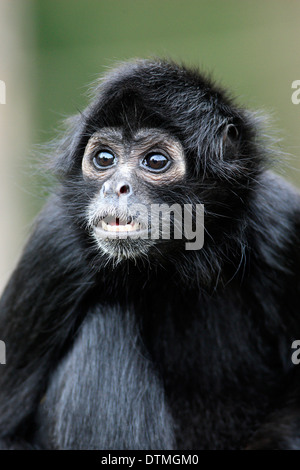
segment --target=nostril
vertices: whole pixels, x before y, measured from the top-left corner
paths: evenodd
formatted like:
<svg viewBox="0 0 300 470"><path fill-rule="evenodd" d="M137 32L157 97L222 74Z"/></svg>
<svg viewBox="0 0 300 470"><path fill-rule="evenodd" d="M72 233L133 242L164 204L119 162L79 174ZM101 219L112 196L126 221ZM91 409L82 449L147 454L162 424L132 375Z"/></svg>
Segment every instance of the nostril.
<svg viewBox="0 0 300 470"><path fill-rule="evenodd" d="M119 195L124 194L129 194L130 192L130 186L128 184L125 184L121 185L118 191L118 193Z"/></svg>
<svg viewBox="0 0 300 470"><path fill-rule="evenodd" d="M124 194L129 192L129 186L127 185L123 185L122 187L121 185L120 191L119 189L120 194Z"/></svg>

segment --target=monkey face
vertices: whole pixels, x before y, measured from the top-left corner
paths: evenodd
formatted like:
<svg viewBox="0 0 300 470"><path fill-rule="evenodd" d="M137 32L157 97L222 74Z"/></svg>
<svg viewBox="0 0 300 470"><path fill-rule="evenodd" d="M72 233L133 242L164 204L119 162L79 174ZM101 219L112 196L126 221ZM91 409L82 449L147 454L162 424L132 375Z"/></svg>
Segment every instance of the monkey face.
<svg viewBox="0 0 300 470"><path fill-rule="evenodd" d="M163 62L139 61L123 66L108 75L95 90L95 98L83 113L73 118L71 128L61 143L57 159L50 164L63 183L61 189L70 219L76 226L90 259L95 260L95 266L107 261L107 256L102 257L104 252L113 261L143 256L155 263L157 256L167 253L170 260L189 263L192 257L182 253L187 240L193 240L189 233L178 240L174 235L177 221L169 223L172 233L170 237L152 237L157 228L149 214L153 215L153 205L179 206L183 213L188 204L194 208L201 205L205 206L205 249L194 255L204 263L216 248L223 245L239 229L247 211L248 203L255 193L251 190L266 162L266 153L262 152L258 136L259 122L257 118L235 106L222 90L217 88L206 78L183 67L171 66ZM193 215L192 225L197 228L197 217Z"/></svg>
<svg viewBox="0 0 300 470"><path fill-rule="evenodd" d="M159 242L159 227L155 227L156 238L154 237L153 212L157 211L157 203L166 202L158 195L164 187L167 194L170 183L175 184L184 180L186 169L184 150L179 141L162 130L156 129L140 129L129 135L120 128L103 128L92 135L87 144L82 162L82 171L84 179L96 183L97 190L88 207L87 218L91 233L99 248L114 257L121 258L135 257L141 254L145 254L152 245Z"/></svg>

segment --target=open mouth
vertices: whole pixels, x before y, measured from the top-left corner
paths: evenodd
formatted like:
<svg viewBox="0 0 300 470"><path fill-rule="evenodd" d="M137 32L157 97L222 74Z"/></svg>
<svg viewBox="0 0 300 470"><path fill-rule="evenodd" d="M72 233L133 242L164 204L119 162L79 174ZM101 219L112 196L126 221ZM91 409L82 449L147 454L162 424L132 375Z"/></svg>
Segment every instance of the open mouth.
<svg viewBox="0 0 300 470"><path fill-rule="evenodd" d="M146 228L145 224L142 223L133 217L131 216L123 217L109 216L107 215L101 219L95 227L96 232L103 237L110 237L112 236L120 238L135 235L137 236L145 232Z"/></svg>
<svg viewBox="0 0 300 470"><path fill-rule="evenodd" d="M99 222L98 227L100 226L103 230L111 232L128 232L141 230L142 227L140 223L136 221L130 216L125 219L123 218L113 217L107 216Z"/></svg>

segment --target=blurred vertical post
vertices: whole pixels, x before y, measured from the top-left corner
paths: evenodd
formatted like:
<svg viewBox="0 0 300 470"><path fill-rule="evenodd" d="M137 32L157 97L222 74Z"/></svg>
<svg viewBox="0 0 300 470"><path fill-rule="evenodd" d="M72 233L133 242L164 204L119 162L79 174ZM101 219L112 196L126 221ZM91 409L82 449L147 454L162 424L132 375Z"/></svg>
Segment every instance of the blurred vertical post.
<svg viewBox="0 0 300 470"><path fill-rule="evenodd" d="M33 41L32 2L28 0L1 0L0 5L0 78L1 82L0 111L0 244L0 292L2 291L12 270L20 254L26 233L26 217L25 213L26 195L23 188L27 185L23 181L26 168L29 168L28 160L31 123L32 119L32 98L29 93L33 85L32 81L33 75Z"/></svg>

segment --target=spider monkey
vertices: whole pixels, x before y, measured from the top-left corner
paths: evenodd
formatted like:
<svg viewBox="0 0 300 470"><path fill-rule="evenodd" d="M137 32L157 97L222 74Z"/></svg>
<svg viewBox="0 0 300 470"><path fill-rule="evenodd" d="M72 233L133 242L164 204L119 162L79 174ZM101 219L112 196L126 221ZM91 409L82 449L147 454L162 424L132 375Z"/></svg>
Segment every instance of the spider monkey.
<svg viewBox="0 0 300 470"><path fill-rule="evenodd" d="M299 250L300 198L294 188L270 170L270 151L261 136L260 124L254 115L236 105L226 92L197 70L163 60L138 60L124 64L107 74L95 88L93 100L81 114L72 118L69 128L49 158L51 169L57 178L57 184L37 220L32 234L2 297L0 305L0 338L6 342L6 363L0 370L0 448L5 449L260 449L300 449L300 370L291 362L291 343L300 336L299 299L300 263ZM175 218L170 216L171 236L152 238L148 214L135 213L134 206L162 206L204 205L204 245L199 249L186 250L186 236L175 237ZM194 209L191 222L197 223Z"/></svg>

